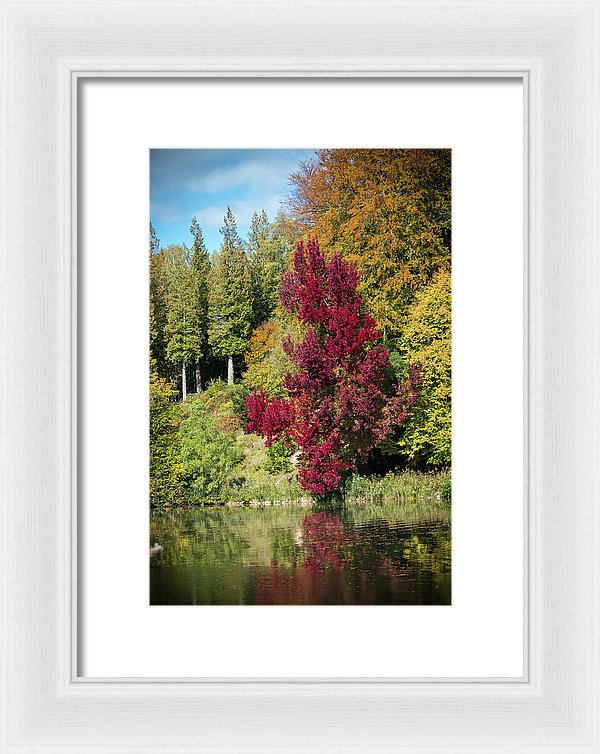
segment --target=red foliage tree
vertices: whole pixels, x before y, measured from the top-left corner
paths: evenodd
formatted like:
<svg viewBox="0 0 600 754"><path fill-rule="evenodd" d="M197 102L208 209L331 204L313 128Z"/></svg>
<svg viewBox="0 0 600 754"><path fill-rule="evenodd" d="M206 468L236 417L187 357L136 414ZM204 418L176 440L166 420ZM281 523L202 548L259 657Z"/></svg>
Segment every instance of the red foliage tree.
<svg viewBox="0 0 600 754"><path fill-rule="evenodd" d="M327 262L315 239L297 243L293 258L293 267L283 275L279 294L282 307L305 325L304 338L295 345L289 338L282 344L295 368L285 376L284 385L289 395L289 399L270 399L265 390L255 391L246 401L249 420L247 430L265 436L267 446L277 439L292 440L300 449L300 483L304 489L314 494L323 494L337 491L357 460L364 457L406 419L408 410L418 397L420 369L411 365L407 382L391 391L388 378L390 363L388 350L381 342L375 321L364 309L357 288L359 277L357 270L336 252Z"/></svg>

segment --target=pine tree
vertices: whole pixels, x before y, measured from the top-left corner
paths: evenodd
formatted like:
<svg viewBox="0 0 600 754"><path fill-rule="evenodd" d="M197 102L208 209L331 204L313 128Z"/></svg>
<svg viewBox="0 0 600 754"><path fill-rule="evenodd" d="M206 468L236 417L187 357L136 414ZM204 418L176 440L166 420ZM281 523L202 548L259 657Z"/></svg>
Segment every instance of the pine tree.
<svg viewBox="0 0 600 754"><path fill-rule="evenodd" d="M252 218L248 238L248 251L251 256L255 254L263 243L268 239L271 227L269 222L267 214L263 208L260 213L254 212Z"/></svg>
<svg viewBox="0 0 600 754"><path fill-rule="evenodd" d="M269 236L271 227L266 213L264 209L260 213L254 212L252 218L248 238L248 254L251 278L253 303L253 328L263 323L269 318L269 314L264 287L265 264L268 253Z"/></svg>
<svg viewBox="0 0 600 754"><path fill-rule="evenodd" d="M198 340L199 350L196 360L196 392L202 392L201 375L201 361L207 355L208 345L208 284L211 265L209 255L204 242L202 231L194 216L191 222L190 231L194 239L192 248L191 265L195 291L196 315L198 330Z"/></svg>
<svg viewBox="0 0 600 754"><path fill-rule="evenodd" d="M220 230L223 236L223 242L215 264L210 274L209 299L209 342L213 352L217 356L226 357L228 361L228 384L234 384L233 357L243 354L247 346L252 328L253 316L251 275L247 255L242 241L238 233L234 215L228 207L223 226Z"/></svg>

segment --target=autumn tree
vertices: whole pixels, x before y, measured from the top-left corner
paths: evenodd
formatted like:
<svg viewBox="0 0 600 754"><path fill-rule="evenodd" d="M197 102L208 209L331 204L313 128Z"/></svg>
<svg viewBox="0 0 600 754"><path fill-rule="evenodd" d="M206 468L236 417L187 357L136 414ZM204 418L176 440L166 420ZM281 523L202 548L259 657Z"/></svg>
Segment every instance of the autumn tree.
<svg viewBox="0 0 600 754"><path fill-rule="evenodd" d="M213 354L227 358L228 368L228 384L234 384L233 357L242 355L247 347L253 321L253 306L250 268L244 245L238 233L234 216L229 206L221 230L223 241L216 262L210 274L209 297L209 341Z"/></svg>
<svg viewBox="0 0 600 754"><path fill-rule="evenodd" d="M271 320L256 328L251 335L249 346L245 354L246 371L243 376L243 384L251 391L263 387L271 397L283 397L288 394L283 385L284 378L290 367L290 362L282 346L282 323L278 320Z"/></svg>
<svg viewBox="0 0 600 754"><path fill-rule="evenodd" d="M409 307L417 290L424 286L439 269L450 269L451 235L451 151L447 149L325 149L317 151L316 158L303 163L291 177L293 192L288 203L292 213L305 229L317 234L326 252L336 249L361 272L360 293L369 303L369 310L380 326L393 336L400 334Z"/></svg>
<svg viewBox="0 0 600 754"><path fill-rule="evenodd" d="M293 258L293 266L283 277L279 296L283 308L298 319L304 328L304 335L298 342L286 341L284 347L293 365L283 381L289 398L271 398L263 388L247 398L248 429L265 437L267 447L280 438L292 441L300 448L300 485L309 492L322 495L338 491L358 460L364 457L406 419L408 410L418 396L419 377L417 368L411 366L408 381L401 385L390 385L390 363L388 351L381 342L375 321L364 309L357 291L359 276L353 264L344 261L340 254L334 253L327 262L316 239L306 243L298 242Z"/></svg>
<svg viewBox="0 0 600 754"><path fill-rule="evenodd" d="M418 292L408 315L408 320L403 332L402 346L407 359L420 362L422 371L422 385L419 399L414 406L410 416L394 440L386 442L385 449L389 452L399 452L406 457L410 465L417 467L429 467L448 466L451 461L451 279L448 271L440 271L434 276L429 285Z"/></svg>
<svg viewBox="0 0 600 754"><path fill-rule="evenodd" d="M202 231L195 217L192 217L190 232L193 237L193 241L191 257L191 264L196 312L196 320L198 328L198 352L196 356L195 375L197 392L202 392L202 380L201 363L203 358L207 355L208 345L208 306L209 275L211 267L209 255L205 245Z"/></svg>
<svg viewBox="0 0 600 754"><path fill-rule="evenodd" d="M195 279L191 265L190 253L186 246L178 246L172 245L165 250L165 264L169 294L166 334L168 339L166 353L171 363L180 365L182 398L185 402L187 395L187 365L195 363L201 353L202 342L198 316Z"/></svg>

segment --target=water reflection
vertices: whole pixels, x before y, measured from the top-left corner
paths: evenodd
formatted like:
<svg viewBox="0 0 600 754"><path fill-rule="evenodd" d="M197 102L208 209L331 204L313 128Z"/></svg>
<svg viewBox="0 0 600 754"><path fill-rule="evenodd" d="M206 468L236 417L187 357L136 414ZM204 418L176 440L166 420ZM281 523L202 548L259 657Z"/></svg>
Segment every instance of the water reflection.
<svg viewBox="0 0 600 754"><path fill-rule="evenodd" d="M154 513L151 520L151 541L160 543L164 550L150 568L150 602L157 605L222 604L306 605L377 604L450 604L450 513L441 504L425 511L397 503L366 505L347 505L334 511L294 506L263 506L244 508L203 508Z"/></svg>
<svg viewBox="0 0 600 754"><path fill-rule="evenodd" d="M340 516L336 514L331 514L321 511L304 516L302 523L303 542L305 559L301 564L302 569L316 571L331 568L340 570L344 567L345 559L345 547L349 542L349 538L346 534Z"/></svg>

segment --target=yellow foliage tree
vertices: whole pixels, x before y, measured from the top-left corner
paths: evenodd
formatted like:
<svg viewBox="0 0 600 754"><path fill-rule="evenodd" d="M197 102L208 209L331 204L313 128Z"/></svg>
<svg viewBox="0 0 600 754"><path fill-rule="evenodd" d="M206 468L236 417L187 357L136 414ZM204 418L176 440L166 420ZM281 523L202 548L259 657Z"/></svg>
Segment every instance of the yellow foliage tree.
<svg viewBox="0 0 600 754"><path fill-rule="evenodd" d="M448 466L451 461L451 279L448 271L437 272L428 286L418 292L409 313L402 339L407 362L420 364L422 377L421 396L413 408L406 423L402 427L396 448L415 466Z"/></svg>
<svg viewBox="0 0 600 754"><path fill-rule="evenodd" d="M291 211L309 233L317 233L322 248L339 251L361 271L360 292L372 315L393 337L400 334L408 308L417 290L426 285L437 270L450 270L451 236L451 152L447 149L326 149L316 151L316 159L305 162L290 178L294 191L289 201Z"/></svg>

